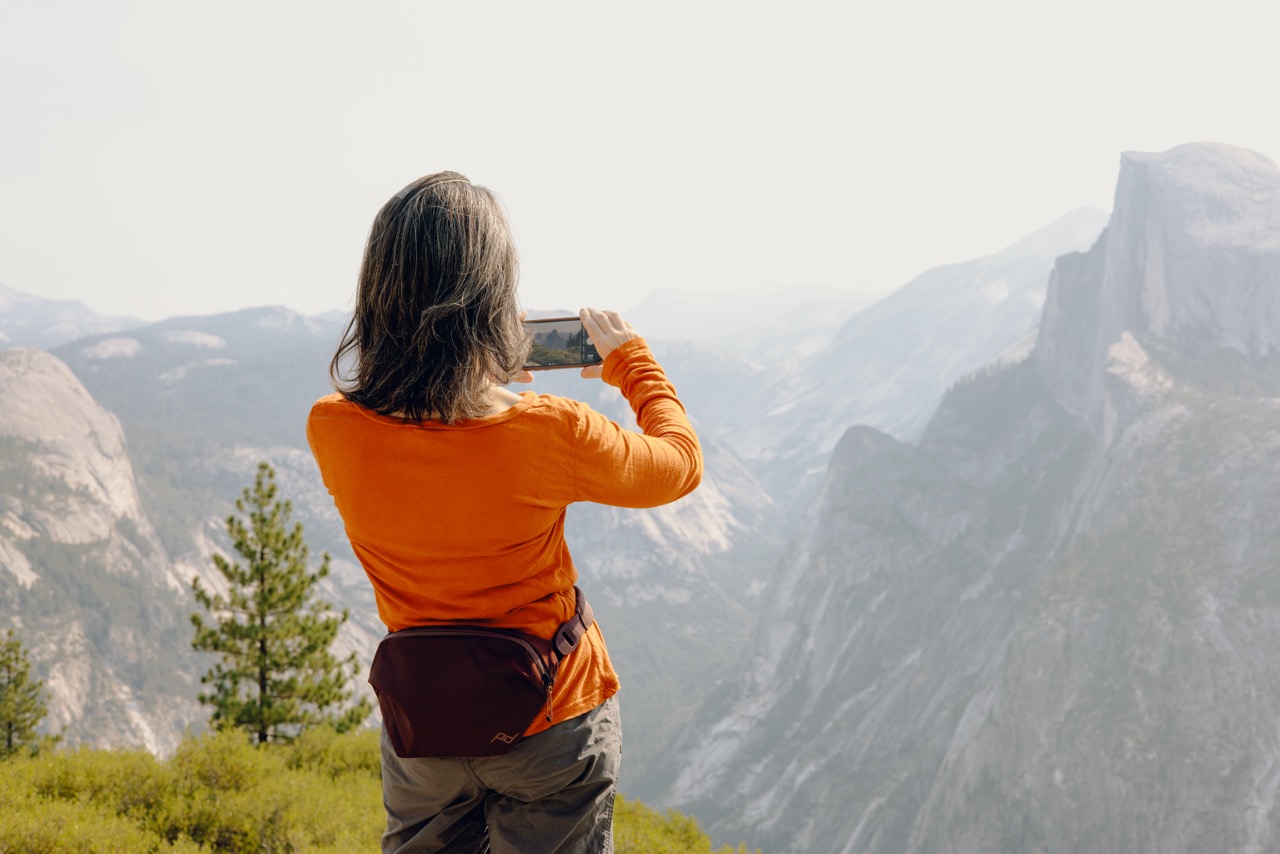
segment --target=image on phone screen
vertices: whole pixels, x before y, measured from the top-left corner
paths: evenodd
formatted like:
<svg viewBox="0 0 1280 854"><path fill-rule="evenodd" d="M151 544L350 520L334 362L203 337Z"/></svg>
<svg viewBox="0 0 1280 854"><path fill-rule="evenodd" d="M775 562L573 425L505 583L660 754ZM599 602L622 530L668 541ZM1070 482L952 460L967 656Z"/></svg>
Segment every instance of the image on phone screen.
<svg viewBox="0 0 1280 854"><path fill-rule="evenodd" d="M583 367L600 363L601 359L585 330L580 319L576 317L526 320L524 325L533 335L532 347L523 369L531 371L558 368Z"/></svg>

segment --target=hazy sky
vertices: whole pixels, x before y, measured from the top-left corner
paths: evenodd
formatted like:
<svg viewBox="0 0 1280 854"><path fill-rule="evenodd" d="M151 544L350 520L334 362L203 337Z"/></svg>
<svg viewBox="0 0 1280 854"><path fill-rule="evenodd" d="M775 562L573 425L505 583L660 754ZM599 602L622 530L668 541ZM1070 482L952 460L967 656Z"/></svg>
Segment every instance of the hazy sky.
<svg viewBox="0 0 1280 854"><path fill-rule="evenodd" d="M855 293L884 293L931 266L991 253L1071 209L1088 204L1109 208L1121 150L1158 150L1201 139L1229 142L1280 158L1280 69L1271 4L1262 2L1034 2L651 2L640 4L525 2L82 2L3 0L0 9L0 284L48 297L81 299L100 312L150 318L278 303L309 312L349 306L362 244L375 210L407 181L429 172L453 168L496 190L511 212L522 256L522 297L526 307L632 306L654 286L734 294L820 283Z"/></svg>

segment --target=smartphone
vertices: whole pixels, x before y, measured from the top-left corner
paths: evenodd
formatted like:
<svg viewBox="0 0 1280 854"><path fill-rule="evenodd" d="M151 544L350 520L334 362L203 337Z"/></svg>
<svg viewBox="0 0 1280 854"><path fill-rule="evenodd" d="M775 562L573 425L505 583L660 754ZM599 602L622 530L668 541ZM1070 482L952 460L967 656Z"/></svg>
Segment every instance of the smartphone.
<svg viewBox="0 0 1280 854"><path fill-rule="evenodd" d="M532 347L523 368L530 371L560 368L578 368L598 364L602 361L578 317L560 317L525 320L524 325L533 335Z"/></svg>

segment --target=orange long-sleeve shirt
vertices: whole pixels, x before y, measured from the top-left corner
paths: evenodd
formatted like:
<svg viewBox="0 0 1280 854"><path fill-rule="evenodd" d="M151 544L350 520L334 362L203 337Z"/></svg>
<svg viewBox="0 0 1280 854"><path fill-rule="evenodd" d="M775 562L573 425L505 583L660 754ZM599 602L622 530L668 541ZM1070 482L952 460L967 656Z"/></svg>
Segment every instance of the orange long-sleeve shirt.
<svg viewBox="0 0 1280 854"><path fill-rule="evenodd" d="M356 555L372 581L380 617L390 630L451 622L520 629L547 638L574 614L577 575L564 538L565 509L570 502L589 501L625 507L654 507L684 496L700 483L703 462L697 438L673 389L642 338L614 349L602 366L605 381L622 389L644 434L627 431L582 403L556 396L525 392L513 407L492 416L445 425L437 421L409 422L375 413L334 394L314 404L307 423L307 438ZM617 691L618 682L598 626L593 626L576 652L561 664L553 700L553 724L589 711ZM529 735L551 726L539 715Z"/></svg>

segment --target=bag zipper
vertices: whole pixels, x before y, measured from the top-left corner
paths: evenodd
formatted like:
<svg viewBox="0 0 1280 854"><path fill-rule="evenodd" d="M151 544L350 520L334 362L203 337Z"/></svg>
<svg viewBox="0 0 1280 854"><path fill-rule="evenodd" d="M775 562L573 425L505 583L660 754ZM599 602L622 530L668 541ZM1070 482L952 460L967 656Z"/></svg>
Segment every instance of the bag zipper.
<svg viewBox="0 0 1280 854"><path fill-rule="evenodd" d="M467 628L456 628L444 626L427 626L404 629L394 633L399 636L444 635L459 636L473 636L495 638L501 638L520 645L526 652L534 663L545 684L552 681L548 668L542 656L532 644L522 638L499 631Z"/></svg>

